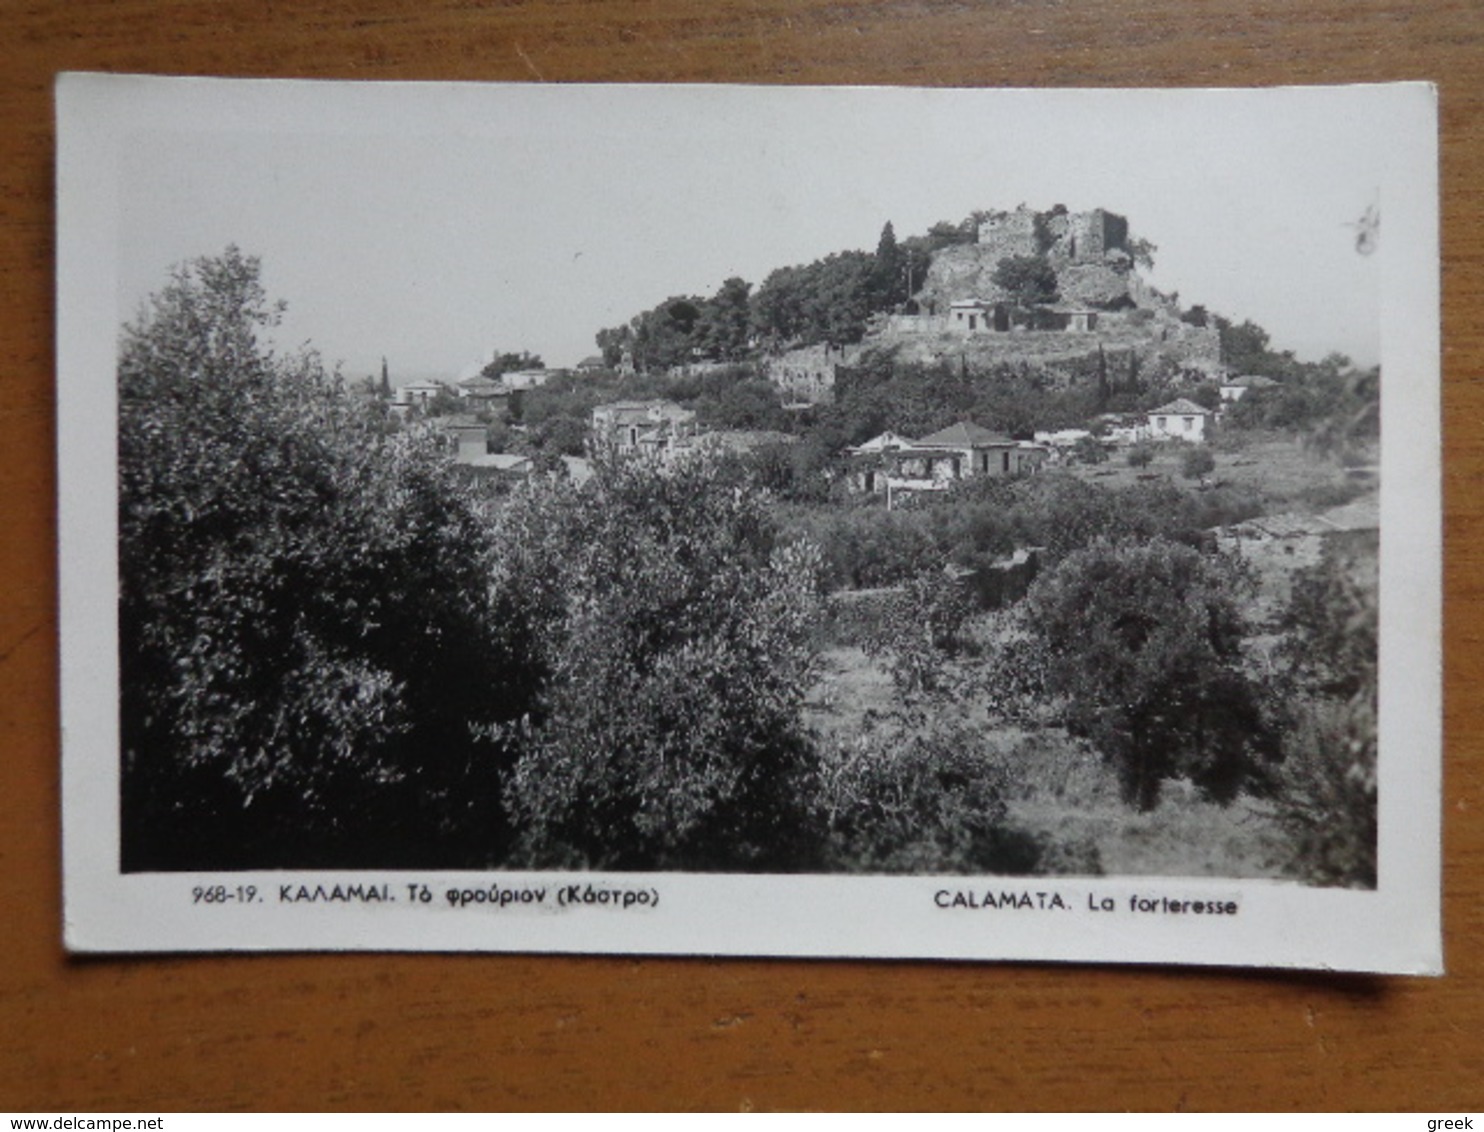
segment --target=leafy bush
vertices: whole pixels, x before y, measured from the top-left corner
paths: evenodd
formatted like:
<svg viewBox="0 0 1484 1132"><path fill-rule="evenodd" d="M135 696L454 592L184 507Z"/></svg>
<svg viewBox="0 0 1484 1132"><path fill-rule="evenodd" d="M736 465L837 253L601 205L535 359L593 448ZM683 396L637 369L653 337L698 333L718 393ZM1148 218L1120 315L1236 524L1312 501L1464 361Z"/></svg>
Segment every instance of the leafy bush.
<svg viewBox="0 0 1484 1132"><path fill-rule="evenodd" d="M851 871L894 873L1031 874L1039 869L1042 847L1034 838L1013 826L1008 817L1005 774L987 752L983 730L939 718L932 727L886 727L862 737L852 749L836 751L824 760L816 805L828 834L831 865Z"/></svg>
<svg viewBox="0 0 1484 1132"><path fill-rule="evenodd" d="M1364 693L1374 697L1378 654L1377 581L1374 556L1357 552L1346 553L1329 542L1318 564L1295 574L1289 603L1280 622L1287 634L1282 654L1291 662L1293 674L1307 690L1344 699Z"/></svg>
<svg viewBox="0 0 1484 1132"><path fill-rule="evenodd" d="M800 538L820 547L825 585L831 589L861 589L894 585L929 568L936 561L941 562L942 548L934 532L933 517L925 510L888 510L878 505L849 508L823 507L800 507L784 510L782 521L791 538Z"/></svg>
<svg viewBox="0 0 1484 1132"><path fill-rule="evenodd" d="M1294 871L1317 884L1376 886L1377 821L1376 732L1378 620L1376 566L1373 549L1340 550L1331 542L1317 565L1297 574L1282 623L1287 635L1280 654L1291 663L1290 675L1296 689L1278 812L1295 839Z"/></svg>
<svg viewBox="0 0 1484 1132"><path fill-rule="evenodd" d="M1354 480L1347 479L1313 484L1303 489L1298 495L1298 499L1309 506L1320 510L1339 507L1351 502L1371 490L1370 486Z"/></svg>
<svg viewBox="0 0 1484 1132"><path fill-rule="evenodd" d="M598 460L593 480L581 490L550 484L519 497L498 518L499 584L525 597L536 659L545 677L507 793L508 812L523 835L517 859L536 867L789 869L808 866L814 844L802 806L812 765L800 718L802 699L814 673L813 627L818 611L819 554L805 543L780 544L755 494L719 482L715 463L697 460L661 472L633 460Z"/></svg>
<svg viewBox="0 0 1484 1132"><path fill-rule="evenodd" d="M908 701L918 696L943 692L948 674L948 660L961 646L960 634L972 610L971 601L963 583L939 570L925 573L910 580L889 607L889 611L877 633L866 645L869 654L885 658L898 694Z"/></svg>
<svg viewBox="0 0 1484 1132"><path fill-rule="evenodd" d="M1293 838L1291 869L1310 884L1374 888L1377 881L1378 803L1374 701L1361 695L1346 701L1322 700L1302 705L1290 721L1284 761L1278 781L1278 814Z"/></svg>
<svg viewBox="0 0 1484 1132"><path fill-rule="evenodd" d="M492 550L472 496L452 476L431 435L417 428L385 435L378 417L349 399L312 354L277 359L258 339L279 315L259 285L259 262L233 249L182 267L123 336L119 366L119 632L123 866L125 870L469 861L497 852L503 834L498 782L508 755L500 744L476 739L470 727L519 717L532 690L522 663L522 634L486 584Z"/></svg>
<svg viewBox="0 0 1484 1132"><path fill-rule="evenodd" d="M1232 484L1222 484L1198 493L1187 493L1184 497L1185 503L1182 512L1186 531L1204 531L1214 527L1229 526L1263 514L1267 507L1258 489Z"/></svg>
<svg viewBox="0 0 1484 1132"><path fill-rule="evenodd" d="M1118 771L1125 800L1147 811L1157 803L1164 778L1186 776L1218 800L1228 800L1244 787L1265 786L1264 764L1277 755L1255 693L1242 673L1240 647L1244 627L1237 602L1253 585L1237 562L1158 539L1142 544L1097 542L1068 556L1056 569L1039 577L1022 607L1026 630L1046 648L1046 690L1065 699L1067 724L1077 733L1088 735Z"/></svg>
<svg viewBox="0 0 1484 1132"><path fill-rule="evenodd" d="M1078 462L1093 465L1103 464L1108 458L1107 452L1103 445L1097 438L1089 436L1079 438L1072 448L1072 454Z"/></svg>
<svg viewBox="0 0 1484 1132"><path fill-rule="evenodd" d="M1182 456L1181 465L1182 475L1189 479L1197 479L1205 476L1214 471L1216 464L1212 452L1204 445L1189 448Z"/></svg>
<svg viewBox="0 0 1484 1132"><path fill-rule="evenodd" d="M1130 448L1126 457L1127 462L1130 467L1142 469L1151 464L1156 453L1155 446L1145 441L1140 441Z"/></svg>
<svg viewBox="0 0 1484 1132"><path fill-rule="evenodd" d="M1007 294L1018 307L1025 309L1056 302L1058 298L1058 281L1056 271L1042 254L1026 256L1010 256L1000 260L992 273L992 281Z"/></svg>

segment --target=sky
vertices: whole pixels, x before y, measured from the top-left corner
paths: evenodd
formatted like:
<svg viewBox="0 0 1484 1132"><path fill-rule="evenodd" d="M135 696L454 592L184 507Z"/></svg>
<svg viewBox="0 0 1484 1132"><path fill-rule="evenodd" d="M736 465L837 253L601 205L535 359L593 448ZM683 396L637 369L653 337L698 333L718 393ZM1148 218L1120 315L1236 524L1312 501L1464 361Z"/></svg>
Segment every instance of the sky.
<svg viewBox="0 0 1484 1132"><path fill-rule="evenodd" d="M1357 254L1354 223L1380 200L1389 160L1364 95L1340 88L1180 92L292 83L159 80L139 88L117 161L118 289L121 322L165 282L172 265L235 245L261 259L266 290L289 305L279 345L311 344L350 376L378 372L384 355L395 380L466 375L498 351L529 350L562 367L596 352L594 335L676 294L709 295L734 274L759 285L771 270L848 249L873 249L887 220L901 239L979 209L1103 207L1128 217L1131 233L1157 245L1151 283L1238 321L1250 319L1270 331L1274 346L1313 360L1337 350L1366 365L1379 360L1379 272L1385 256Z"/></svg>

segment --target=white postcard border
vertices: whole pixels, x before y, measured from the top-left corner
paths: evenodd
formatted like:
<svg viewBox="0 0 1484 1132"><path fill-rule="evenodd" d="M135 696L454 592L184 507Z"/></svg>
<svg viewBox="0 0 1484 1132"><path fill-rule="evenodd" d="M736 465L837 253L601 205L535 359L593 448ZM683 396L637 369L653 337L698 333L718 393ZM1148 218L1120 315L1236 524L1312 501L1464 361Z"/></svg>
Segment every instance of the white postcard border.
<svg viewBox="0 0 1484 1132"><path fill-rule="evenodd" d="M65 944L74 951L400 950L902 957L1266 966L1421 974L1440 974L1441 602L1437 93L1427 84L1199 93L1229 100L1233 113L1273 113L1282 97L1331 98L1372 122L1377 145L1392 147L1381 198L1383 420L1380 669L1380 877L1377 891L1326 890L1279 882L1198 878L1013 878L398 872L344 872L121 875L119 871L115 463L115 401L119 217L116 190L121 152L131 132L160 128L341 130L466 128L492 99L570 98L576 112L587 98L748 98L748 88L562 88L184 80L68 75L58 80L57 349L65 909ZM1125 114L1141 100L1180 99L1179 91L865 91L802 91L800 97L962 99L968 108L993 98L1058 100L1086 112ZM1133 910L1139 898L1237 906L1236 915ZM386 901L334 900L352 886L385 888ZM261 902L192 899L221 887L224 896L254 886Z"/></svg>

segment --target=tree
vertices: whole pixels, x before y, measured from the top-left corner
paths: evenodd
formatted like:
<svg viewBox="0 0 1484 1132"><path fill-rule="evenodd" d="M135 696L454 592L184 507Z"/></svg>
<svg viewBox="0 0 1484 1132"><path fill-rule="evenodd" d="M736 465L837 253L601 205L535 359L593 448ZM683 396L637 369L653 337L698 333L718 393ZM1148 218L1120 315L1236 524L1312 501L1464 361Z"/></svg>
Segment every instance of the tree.
<svg viewBox="0 0 1484 1132"><path fill-rule="evenodd" d="M1214 456L1208 447L1203 444L1190 448L1183 454L1181 465L1182 475L1188 479L1200 479L1210 474L1216 467Z"/></svg>
<svg viewBox="0 0 1484 1132"><path fill-rule="evenodd" d="M1298 364L1291 351L1275 352L1270 349L1270 337L1264 329L1249 320L1238 325L1218 315L1213 317L1218 329L1221 360L1228 369L1240 374L1258 374L1282 379L1293 374Z"/></svg>
<svg viewBox="0 0 1484 1132"><path fill-rule="evenodd" d="M904 299L903 290L903 253L897 242L892 223L888 220L881 231L875 255L871 281L873 306L879 309L889 308Z"/></svg>
<svg viewBox="0 0 1484 1132"><path fill-rule="evenodd" d="M735 361L744 357L748 351L750 332L750 301L751 285L739 277L731 277L724 282L713 297L703 305L695 331L696 347L713 360Z"/></svg>
<svg viewBox="0 0 1484 1132"><path fill-rule="evenodd" d="M1154 445L1146 441L1140 441L1130 448L1125 459L1129 466L1138 469L1146 468L1153 460L1156 451Z"/></svg>
<svg viewBox="0 0 1484 1132"><path fill-rule="evenodd" d="M498 380L504 373L517 371L545 369L545 363L540 356L527 351L498 353L481 369L481 376L493 380Z"/></svg>
<svg viewBox="0 0 1484 1132"><path fill-rule="evenodd" d="M946 661L958 648L962 628L974 609L964 583L939 569L929 569L909 578L883 619L877 634L866 643L867 650L873 657L884 658L899 696L910 704L916 697L947 693L952 687L952 673Z"/></svg>
<svg viewBox="0 0 1484 1132"><path fill-rule="evenodd" d="M433 417L453 415L461 412L464 407L458 395L445 385L437 391L426 403L424 411L427 416Z"/></svg>
<svg viewBox="0 0 1484 1132"><path fill-rule="evenodd" d="M781 406L776 387L761 378L733 376L714 392L697 400L695 404L701 423L709 428L755 430L784 430L790 425L788 415Z"/></svg>
<svg viewBox="0 0 1484 1132"><path fill-rule="evenodd" d="M991 280L1007 293L1016 306L1025 311L1031 311L1038 307L1055 302L1058 298L1056 271L1043 256L1010 256L1001 260L994 270Z"/></svg>
<svg viewBox="0 0 1484 1132"><path fill-rule="evenodd" d="M498 800L506 750L473 737L476 727L521 715L529 689L520 660L523 633L487 584L491 545L469 497L424 429L387 435L312 354L278 358L260 340L282 309L265 298L258 261L233 248L179 268L139 320L124 329L119 365L119 627L123 866L126 870L488 861L497 851L504 827Z"/></svg>
<svg viewBox="0 0 1484 1132"><path fill-rule="evenodd" d="M1095 437L1090 435L1078 438L1072 449L1072 454L1079 463L1095 465L1107 462L1108 454L1102 443Z"/></svg>
<svg viewBox="0 0 1484 1132"><path fill-rule="evenodd" d="M1318 565L1296 572L1291 600L1281 620L1287 635L1279 654L1291 663L1290 678L1298 695L1290 697L1292 719L1277 813L1294 835L1294 870L1312 883L1375 887L1377 875L1377 724L1378 619L1375 550L1346 552L1329 542Z"/></svg>
<svg viewBox="0 0 1484 1132"><path fill-rule="evenodd" d="M806 344L825 342L836 344L857 342L864 335L869 315L885 305L873 289L877 261L874 255L858 251L835 254L808 265L780 268L769 275L752 298L752 326L760 337L781 343Z"/></svg>
<svg viewBox="0 0 1484 1132"><path fill-rule="evenodd" d="M639 461L600 457L587 486L537 485L514 500L498 519L499 574L526 605L539 666L547 675L507 797L512 819L524 832L519 860L532 865L607 868L799 868L814 851L804 807L812 762L801 719L802 702L816 663L811 631L818 609L818 553L804 544L779 545L760 499L726 478L724 464L701 458L657 471Z"/></svg>
<svg viewBox="0 0 1484 1132"><path fill-rule="evenodd" d="M609 367L618 366L626 349L631 355L633 362L641 371L664 370L691 362L699 348L698 328L708 301L697 296L672 296L656 307L633 317L627 326L600 330L597 335L597 343Z"/></svg>
<svg viewBox="0 0 1484 1132"><path fill-rule="evenodd" d="M1153 254L1158 251L1157 245L1144 238L1129 238L1126 243L1126 249L1135 264L1142 267L1146 270L1153 270L1154 264Z"/></svg>
<svg viewBox="0 0 1484 1132"><path fill-rule="evenodd" d="M586 452L590 421L586 417L564 416L549 416L527 433L533 451L537 453L548 453L554 456L565 456L582 457Z"/></svg>
<svg viewBox="0 0 1484 1132"><path fill-rule="evenodd" d="M625 352L632 352L633 332L631 326L625 325L620 327L600 329L594 338L608 369L617 369L622 362Z"/></svg>
<svg viewBox="0 0 1484 1132"><path fill-rule="evenodd" d="M1070 555L1054 570L1038 579L1024 603L1023 626L1044 651L1048 690L1065 698L1068 725L1089 736L1116 769L1126 801L1146 811L1157 804L1163 779L1184 775L1219 800L1229 800L1243 787L1263 784L1265 763L1278 751L1242 669L1240 649L1244 626L1237 601L1253 584L1236 562L1159 539L1144 543L1098 541Z"/></svg>

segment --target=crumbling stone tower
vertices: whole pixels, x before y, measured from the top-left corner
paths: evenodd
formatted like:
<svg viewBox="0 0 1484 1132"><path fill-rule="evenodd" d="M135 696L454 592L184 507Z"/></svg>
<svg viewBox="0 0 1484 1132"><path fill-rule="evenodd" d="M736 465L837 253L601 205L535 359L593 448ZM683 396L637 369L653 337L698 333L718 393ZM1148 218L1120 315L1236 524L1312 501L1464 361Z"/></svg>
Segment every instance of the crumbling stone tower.
<svg viewBox="0 0 1484 1132"><path fill-rule="evenodd" d="M1038 245L1035 211L1023 206L1012 212L999 212L989 215L979 226L977 236L981 259L992 267L1004 258L1038 255L1043 249Z"/></svg>
<svg viewBox="0 0 1484 1132"><path fill-rule="evenodd" d="M1066 233L1058 242L1067 259L1072 263L1101 262L1109 250L1127 250L1128 223L1125 217L1098 208L1087 212L1068 214Z"/></svg>
<svg viewBox="0 0 1484 1132"><path fill-rule="evenodd" d="M1128 223L1125 217L1098 208L1087 212L1069 213L1058 208L1044 215L1022 205L1014 211L993 213L980 223L977 236L981 259L992 266L1007 257L1046 254L1049 258L1066 263L1101 263L1109 250L1127 250Z"/></svg>

